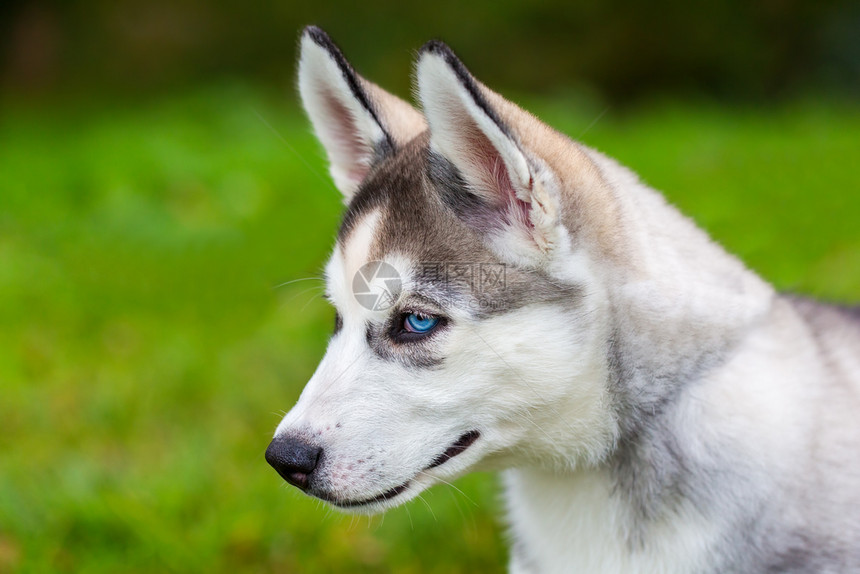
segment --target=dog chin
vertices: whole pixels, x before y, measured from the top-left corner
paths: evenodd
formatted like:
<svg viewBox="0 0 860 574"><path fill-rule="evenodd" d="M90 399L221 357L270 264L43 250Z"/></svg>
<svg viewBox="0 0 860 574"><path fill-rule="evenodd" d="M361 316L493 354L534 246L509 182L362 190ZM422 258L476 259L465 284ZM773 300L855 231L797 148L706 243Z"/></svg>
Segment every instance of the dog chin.
<svg viewBox="0 0 860 574"><path fill-rule="evenodd" d="M388 498L379 498L377 497L360 501L349 501L339 502L328 500L329 505L341 512L349 514L355 514L368 515L379 514L403 504L414 498L428 486L421 486L410 482L402 487L397 493Z"/></svg>
<svg viewBox="0 0 860 574"><path fill-rule="evenodd" d="M333 494L325 493L308 493L324 501L337 510L344 513L369 515L378 514L401 505L416 497L424 490L433 485L436 481L430 477L421 476L376 495L364 498L348 499L341 498Z"/></svg>

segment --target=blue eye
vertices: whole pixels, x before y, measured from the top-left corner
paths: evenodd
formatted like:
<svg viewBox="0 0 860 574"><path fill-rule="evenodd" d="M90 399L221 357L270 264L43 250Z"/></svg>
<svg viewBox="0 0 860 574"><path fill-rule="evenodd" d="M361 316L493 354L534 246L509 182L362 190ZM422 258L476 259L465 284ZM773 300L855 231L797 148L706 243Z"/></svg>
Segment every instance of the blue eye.
<svg viewBox="0 0 860 574"><path fill-rule="evenodd" d="M427 315L416 313L410 313L405 316L403 326L406 331L419 334L424 334L429 332L435 328L439 322L439 318Z"/></svg>

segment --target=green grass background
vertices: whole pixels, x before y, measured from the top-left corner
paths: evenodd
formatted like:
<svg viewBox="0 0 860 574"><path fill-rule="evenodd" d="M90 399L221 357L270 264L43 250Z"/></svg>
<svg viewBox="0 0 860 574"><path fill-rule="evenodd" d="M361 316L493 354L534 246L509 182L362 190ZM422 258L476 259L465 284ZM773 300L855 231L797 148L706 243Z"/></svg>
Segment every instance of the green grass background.
<svg viewBox="0 0 860 574"><path fill-rule="evenodd" d="M0 118L0 572L503 572L506 554L498 487L492 475L475 475L429 491L419 500L374 519L344 517L286 487L264 461L263 452L282 413L290 408L323 352L333 319L317 281L284 282L317 276L330 247L341 209L339 195L328 181L322 155L295 103L247 86L221 85L143 102L6 106ZM777 287L844 301L860 299L860 105L809 99L770 108L725 108L704 102L656 102L618 111L559 96L526 104L548 122L626 163Z"/></svg>

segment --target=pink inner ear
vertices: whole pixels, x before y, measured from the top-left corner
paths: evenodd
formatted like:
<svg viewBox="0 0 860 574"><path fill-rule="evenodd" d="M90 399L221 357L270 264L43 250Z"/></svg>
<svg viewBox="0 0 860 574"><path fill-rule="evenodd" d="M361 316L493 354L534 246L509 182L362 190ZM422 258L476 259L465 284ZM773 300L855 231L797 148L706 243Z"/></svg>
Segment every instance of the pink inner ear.
<svg viewBox="0 0 860 574"><path fill-rule="evenodd" d="M372 143L367 141L361 134L354 116L351 111L336 98L330 94L322 93L320 96L325 105L327 118L326 123L326 128L331 156L331 161L347 173L349 178L359 183L364 179L369 170L373 152Z"/></svg>
<svg viewBox="0 0 860 574"><path fill-rule="evenodd" d="M530 230L533 226L529 216L530 205L518 197L512 183L507 167L497 149L478 128L474 127L466 136L467 148L472 155L471 162L478 170L480 174L480 179L484 181L489 191L496 199L497 205L502 211L507 224L518 225Z"/></svg>

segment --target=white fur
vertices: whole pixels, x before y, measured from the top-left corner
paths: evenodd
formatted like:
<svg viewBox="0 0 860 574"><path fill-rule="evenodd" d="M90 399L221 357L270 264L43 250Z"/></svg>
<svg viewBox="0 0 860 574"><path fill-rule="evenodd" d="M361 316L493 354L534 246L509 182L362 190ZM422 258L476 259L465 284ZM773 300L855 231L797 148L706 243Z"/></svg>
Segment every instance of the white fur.
<svg viewBox="0 0 860 574"><path fill-rule="evenodd" d="M616 432L602 380L602 357L596 354L595 333L574 323L556 325L551 341L545 339L545 325L554 323L560 308L534 306L486 321L475 322L468 313L454 314L456 324L444 338L446 364L443 371L417 372L375 357L365 340L365 324L384 320L384 313L370 311L357 304L351 290L353 274L369 260L370 247L380 215L376 210L357 223L344 248L337 247L326 268L329 296L344 318L342 331L333 337L325 356L296 404L280 424L275 435L309 427L325 446L329 463L325 475L344 499L367 499L410 479L411 488L394 499L357 510L371 513L406 501L440 480L448 482L479 463L486 468L502 468L519 459L553 468L568 468L577 461L597 461L603 457ZM444 465L427 471L421 470L464 432L477 427L483 432L480 441ZM400 270L406 297L412 286L412 262L393 252L383 260ZM369 454L375 455L372 465L366 461ZM466 414L464 405L475 405ZM577 360L567 360L572 351Z"/></svg>
<svg viewBox="0 0 860 574"><path fill-rule="evenodd" d="M548 574L576 573L661 574L686 574L701 570L703 552L707 547L707 540L717 530L717 526L698 514L695 509L687 507L657 526L656 543L636 551L630 551L625 530L630 521L629 508L610 490L612 482L606 470L590 468L570 474L554 474L528 469L505 471L505 480L509 518L518 541L532 558L524 563L522 555L515 554L510 569L511 573L536 572Z"/></svg>
<svg viewBox="0 0 860 574"><path fill-rule="evenodd" d="M407 352L376 335L392 318L389 312L364 309L351 293L357 269L377 256L399 269L406 299L421 289L418 262L394 246L379 254L385 207L364 215L339 242L326 268L329 297L344 320L315 373L276 435L311 436L326 452L314 478L335 500L367 500L407 482L409 487L395 497L350 509L357 512L379 512L410 499L428 487L478 468L503 469L513 541L511 572L658 573L849 570L860 538L860 466L856 461L860 438L855 419L860 407L860 332L833 312L829 334L817 334L796 305L783 298L621 166L602 155L552 135L487 90L486 97L506 108L512 129L529 134L531 143L549 141L540 154L521 137L508 137L474 100L441 55L425 52L418 67L419 92L431 131L429 144L464 173L472 191L491 199L493 181L468 146L476 131L490 143L507 170L518 198L529 204L529 226L517 227L504 220L484 238L487 249L534 280L570 288L570 301L524 292L514 309L484 317L457 305L443 309L450 323L425 343L428 353L445 358L430 368L410 366ZM338 131L315 103L321 89L331 90L371 139L379 135L361 117L328 57L304 45L300 80L304 101L336 168L339 144L326 133ZM460 454L429 470L427 466L467 431L480 429L480 438ZM355 179L340 173L341 182L354 187Z"/></svg>

